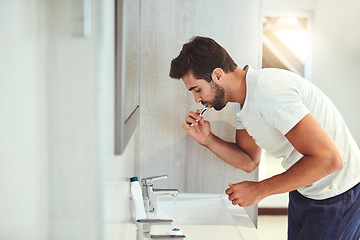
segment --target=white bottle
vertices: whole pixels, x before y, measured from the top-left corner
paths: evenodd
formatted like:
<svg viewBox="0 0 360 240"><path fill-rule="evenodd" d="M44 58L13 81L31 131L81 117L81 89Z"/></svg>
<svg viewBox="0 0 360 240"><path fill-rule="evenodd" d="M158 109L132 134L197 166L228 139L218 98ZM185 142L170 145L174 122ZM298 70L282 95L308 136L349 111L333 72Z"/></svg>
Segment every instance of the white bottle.
<svg viewBox="0 0 360 240"><path fill-rule="evenodd" d="M135 210L135 216L136 220L141 219L147 219L145 211L143 199L142 194L142 190L137 177L132 177L131 179L130 177L131 184L130 188L131 190L132 200Z"/></svg>

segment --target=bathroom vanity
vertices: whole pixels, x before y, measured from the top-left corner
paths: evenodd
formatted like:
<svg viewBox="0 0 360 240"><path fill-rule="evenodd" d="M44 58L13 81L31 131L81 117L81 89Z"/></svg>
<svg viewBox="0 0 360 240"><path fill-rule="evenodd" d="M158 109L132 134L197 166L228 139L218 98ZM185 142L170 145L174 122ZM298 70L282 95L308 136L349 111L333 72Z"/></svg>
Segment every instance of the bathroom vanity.
<svg viewBox="0 0 360 240"><path fill-rule="evenodd" d="M168 235L172 228L177 228L181 229L181 233L189 240L217 240L221 239L234 240L257 240L262 238L244 209L238 206L234 206L227 200L227 196L222 194L188 194L184 193L173 197L169 195L161 196L157 197L157 205L156 214L149 217L163 219L173 219L173 225L151 225L151 234L156 235ZM136 225L132 223L129 236L127 240L136 240Z"/></svg>

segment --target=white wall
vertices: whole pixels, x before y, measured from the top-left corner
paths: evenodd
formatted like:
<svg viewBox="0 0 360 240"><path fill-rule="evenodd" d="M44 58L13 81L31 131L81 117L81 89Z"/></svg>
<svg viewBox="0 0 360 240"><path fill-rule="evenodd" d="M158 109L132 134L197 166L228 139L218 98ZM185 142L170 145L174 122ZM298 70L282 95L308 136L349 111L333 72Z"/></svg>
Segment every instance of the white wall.
<svg viewBox="0 0 360 240"><path fill-rule="evenodd" d="M97 45L99 40L96 24L93 30L94 35L90 38L85 38L73 28L81 18L75 18L82 9L75 6L73 1L48 1L47 6L47 31L48 37L46 57L48 117L48 130L49 152L48 156L49 172L49 239L57 240L74 239L97 239L101 234L101 201L102 187L99 176L101 172L99 168L97 129L99 125L98 114L98 101L97 86L98 82L97 69ZM98 19L96 14L93 19Z"/></svg>
<svg viewBox="0 0 360 240"><path fill-rule="evenodd" d="M17 1L5 0L0 2L0 162L0 187L1 191L0 204L0 239L12 240L95 239L125 239L128 232L130 215L129 186L129 178L135 174L138 135L134 134L125 152L120 156L114 156L114 10L112 1L93 1L93 35L89 39L76 35L73 27L82 23L75 17L78 13L74 8L79 1L57 1L35 0Z"/></svg>
<svg viewBox="0 0 360 240"><path fill-rule="evenodd" d="M360 70L359 66L360 62L360 2L356 0L351 0L342 2L334 0L318 0L316 4L314 18L313 75L313 82L321 88L329 97L334 103L342 114L350 130L358 145L360 145L360 107L358 106L360 102Z"/></svg>
<svg viewBox="0 0 360 240"><path fill-rule="evenodd" d="M102 1L101 8L103 13L101 18L103 31L103 47L100 51L100 58L104 58L102 63L104 70L99 72L102 84L100 86L103 92L100 109L103 109L99 116L103 118L102 128L104 128L104 135L99 140L103 144L102 156L104 163L104 175L103 179L104 191L104 202L103 206L104 210L104 234L103 239L110 240L128 239L132 232L129 230L130 226L130 219L132 215L130 201L130 177L137 175L136 166L138 159L139 151L138 147L139 137L139 128L137 128L124 151L121 155L114 155L115 123L114 124L115 104L115 78L115 67L114 56L115 52L114 43L114 4L110 1Z"/></svg>
<svg viewBox="0 0 360 240"><path fill-rule="evenodd" d="M300 1L296 0L263 0L263 4L264 10L281 10L289 12L294 11L300 11L298 10L305 11L313 11L317 0L304 0Z"/></svg>
<svg viewBox="0 0 360 240"><path fill-rule="evenodd" d="M104 208L105 212L104 221L104 239L109 240L116 240L133 239L128 236L132 236L136 233L130 230L131 225L129 221L132 214L129 196L130 198L130 189L129 178L136 175L135 170L135 160L137 156L138 128L135 134L134 134L127 147L121 156L115 157L111 156L113 149L108 148L107 152L108 157L106 161L106 169L105 190L105 196ZM112 131L109 134L110 137L112 135Z"/></svg>
<svg viewBox="0 0 360 240"><path fill-rule="evenodd" d="M50 155L51 184L50 233L50 239L64 240L69 239L124 239L129 232L130 209L129 190L131 176L135 175L138 135L134 134L124 153L120 156L114 156L114 57L114 1L93 1L92 34L91 38L74 35L72 31L74 23L72 2L60 1L54 1L48 4L49 22L49 56L50 60L49 71L52 80L49 85L50 117L50 138L51 142Z"/></svg>
<svg viewBox="0 0 360 240"><path fill-rule="evenodd" d="M114 155L115 123L114 124L115 104L114 58L115 51L114 44L114 6L112 1L101 1L101 5L98 7L101 12L102 46L99 50L99 58L102 62L100 65L102 69L98 72L99 76L99 119L99 128L103 130L103 134L100 134L98 142L102 145L99 150L100 162L102 160L104 169L102 181L104 190L103 203L103 239L108 240L122 240L127 239L133 232L129 230L132 224L129 222L131 217L130 192L130 177L137 175L136 168L136 163L138 160L139 151L138 147L139 137L139 128L137 128L122 155Z"/></svg>
<svg viewBox="0 0 360 240"><path fill-rule="evenodd" d="M48 174L47 167L47 141L46 132L47 128L46 93L46 82L44 64L44 56L46 39L44 29L45 17L43 7L38 0L30 0L16 1L6 0L0 2L0 126L0 187L1 191L0 204L0 239L16 239L43 240L47 239L48 227L48 189L47 178Z"/></svg>

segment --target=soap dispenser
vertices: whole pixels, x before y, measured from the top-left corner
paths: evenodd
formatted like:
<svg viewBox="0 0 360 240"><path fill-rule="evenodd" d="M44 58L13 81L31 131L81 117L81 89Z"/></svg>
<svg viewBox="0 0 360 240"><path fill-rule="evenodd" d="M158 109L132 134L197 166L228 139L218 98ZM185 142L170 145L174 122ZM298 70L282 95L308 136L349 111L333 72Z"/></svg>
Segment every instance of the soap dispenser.
<svg viewBox="0 0 360 240"><path fill-rule="evenodd" d="M130 188L131 192L132 200L135 210L135 216L136 220L141 219L147 219L143 201L142 190L140 184L138 180L138 177L131 177L130 180L131 184Z"/></svg>

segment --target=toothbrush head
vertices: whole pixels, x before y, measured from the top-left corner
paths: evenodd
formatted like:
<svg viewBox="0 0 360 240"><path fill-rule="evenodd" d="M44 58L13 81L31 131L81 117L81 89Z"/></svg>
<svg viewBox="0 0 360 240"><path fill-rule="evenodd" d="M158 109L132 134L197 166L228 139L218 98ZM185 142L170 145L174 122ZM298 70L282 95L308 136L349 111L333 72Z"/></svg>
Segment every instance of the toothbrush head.
<svg viewBox="0 0 360 240"><path fill-rule="evenodd" d="M207 106L205 106L201 112L200 115L201 117L207 109Z"/></svg>

